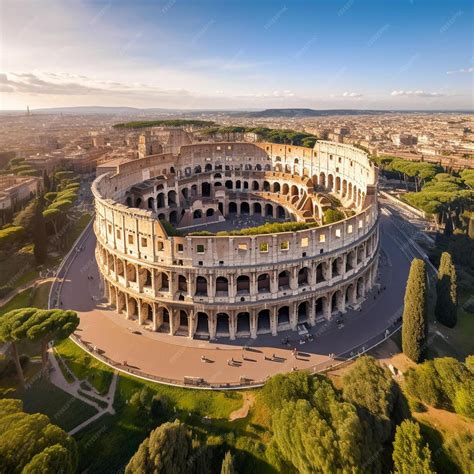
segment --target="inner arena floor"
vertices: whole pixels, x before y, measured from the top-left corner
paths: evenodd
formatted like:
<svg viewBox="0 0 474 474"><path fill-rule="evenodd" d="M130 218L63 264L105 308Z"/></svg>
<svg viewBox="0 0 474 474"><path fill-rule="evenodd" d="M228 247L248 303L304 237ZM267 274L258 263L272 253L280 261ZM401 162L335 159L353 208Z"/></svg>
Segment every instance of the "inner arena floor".
<svg viewBox="0 0 474 474"><path fill-rule="evenodd" d="M201 377L208 383L222 384L229 383L239 383L242 377L256 382L278 373L317 366L318 371L333 363L330 354L340 355L384 332L400 314L410 261L408 254L404 248L410 245L396 227L389 216L381 215L381 258L377 282L384 290L379 293L377 287L369 293L360 310L350 310L342 316L343 325L338 324L339 317L318 324L309 330L314 340L300 345L298 332L288 331L277 336L263 335L254 340L246 339L208 341L170 335L147 330L107 306L99 281L99 275L94 256L95 236L90 232L82 250L78 252L65 278L60 297L63 307L77 311L81 321L76 333L82 340L113 361L152 376L171 379L182 385L184 377ZM289 345L281 345L284 338L289 338ZM295 348L301 353L295 358L293 352ZM244 351L243 346L249 346L252 350Z"/></svg>

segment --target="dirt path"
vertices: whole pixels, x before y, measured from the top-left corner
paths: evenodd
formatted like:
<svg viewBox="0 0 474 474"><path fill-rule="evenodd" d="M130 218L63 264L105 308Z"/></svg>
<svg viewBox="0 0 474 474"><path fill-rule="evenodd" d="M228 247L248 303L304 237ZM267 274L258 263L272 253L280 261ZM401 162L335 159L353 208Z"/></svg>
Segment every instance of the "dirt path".
<svg viewBox="0 0 474 474"><path fill-rule="evenodd" d="M229 420L232 421L239 419L245 418L248 414L250 409L253 405L255 401L255 395L252 393L244 392L243 397L243 403L242 407L232 412L229 416Z"/></svg>

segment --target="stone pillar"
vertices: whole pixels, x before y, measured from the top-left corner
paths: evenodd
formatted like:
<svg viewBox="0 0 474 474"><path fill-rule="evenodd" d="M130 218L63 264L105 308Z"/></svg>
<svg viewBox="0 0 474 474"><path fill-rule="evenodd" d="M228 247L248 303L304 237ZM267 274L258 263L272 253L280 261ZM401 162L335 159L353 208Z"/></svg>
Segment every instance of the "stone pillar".
<svg viewBox="0 0 474 474"><path fill-rule="evenodd" d="M152 305L152 319L153 323L152 328L153 326L153 331L155 331L156 332L158 328L157 323L157 315L156 306L153 302Z"/></svg>
<svg viewBox="0 0 474 474"><path fill-rule="evenodd" d="M324 316L326 320L331 320L332 316L331 299L331 295L329 294L324 298L323 299L323 310Z"/></svg>
<svg viewBox="0 0 474 474"><path fill-rule="evenodd" d="M144 323L144 315L142 309L142 304L140 300L138 300L137 304L138 320L140 325L143 325Z"/></svg>
<svg viewBox="0 0 474 474"><path fill-rule="evenodd" d="M234 274L230 274L228 277L228 284L229 284L228 288L229 298L235 298L236 296L236 275Z"/></svg>
<svg viewBox="0 0 474 474"><path fill-rule="evenodd" d="M314 326L316 322L315 305L315 299L313 296L308 302L307 308L309 309L308 321L310 325L310 326Z"/></svg>
<svg viewBox="0 0 474 474"><path fill-rule="evenodd" d="M290 304L289 308L290 312L289 316L290 324L292 330L296 330L297 328L298 314L297 315L298 308L298 304L295 302Z"/></svg>
<svg viewBox="0 0 474 474"><path fill-rule="evenodd" d="M277 335L277 308L278 307L274 306L270 309L270 326L273 337Z"/></svg>
<svg viewBox="0 0 474 474"><path fill-rule="evenodd" d="M214 314L208 314L208 326L209 330L210 340L214 340L216 337L216 315Z"/></svg>
<svg viewBox="0 0 474 474"><path fill-rule="evenodd" d="M253 272L250 277L250 295L256 295L258 294L257 283L257 279L256 274L257 273Z"/></svg>
<svg viewBox="0 0 474 474"><path fill-rule="evenodd" d="M177 313L176 315L177 312L175 308L170 308L168 309L169 313L169 317L170 327L169 333L170 335L174 335L176 333L178 326L176 319Z"/></svg>
<svg viewBox="0 0 474 474"><path fill-rule="evenodd" d="M297 290L298 288L298 269L299 268L295 267L290 270L290 289L293 290Z"/></svg>
<svg viewBox="0 0 474 474"><path fill-rule="evenodd" d="M270 290L272 294L274 294L278 292L278 271L274 270L276 271L274 271L270 273Z"/></svg>
<svg viewBox="0 0 474 474"><path fill-rule="evenodd" d="M155 273L155 269L153 268L151 268L151 279L152 293L156 298L156 286Z"/></svg>
<svg viewBox="0 0 474 474"><path fill-rule="evenodd" d="M257 315L255 309L252 309L250 312L250 334L252 339L256 339L257 337Z"/></svg>
<svg viewBox="0 0 474 474"><path fill-rule="evenodd" d="M229 332L230 338L231 340L235 340L236 336L236 325L237 327L236 320L237 316L236 316L235 312L231 312L230 314L229 312Z"/></svg>
<svg viewBox="0 0 474 474"><path fill-rule="evenodd" d="M126 319L128 320L130 319L129 308L129 299L127 295L126 294L124 295L125 301L126 315Z"/></svg>
<svg viewBox="0 0 474 474"><path fill-rule="evenodd" d="M197 318L193 310L189 310L188 319L188 336L191 340L192 339L195 333L197 324Z"/></svg>

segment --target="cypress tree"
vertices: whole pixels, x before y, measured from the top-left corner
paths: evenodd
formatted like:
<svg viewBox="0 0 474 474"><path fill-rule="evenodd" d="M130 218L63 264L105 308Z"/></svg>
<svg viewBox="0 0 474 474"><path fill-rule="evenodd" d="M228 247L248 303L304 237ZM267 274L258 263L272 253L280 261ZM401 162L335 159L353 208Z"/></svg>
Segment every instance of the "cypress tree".
<svg viewBox="0 0 474 474"><path fill-rule="evenodd" d="M448 327L453 328L457 322L457 279L456 270L452 260L451 255L447 252L443 252L441 258L438 270L437 291L437 296L435 310L436 319L440 322Z"/></svg>
<svg viewBox="0 0 474 474"><path fill-rule="evenodd" d="M221 474L235 474L234 464L234 460L232 454L228 451L227 451L223 460L221 470Z"/></svg>
<svg viewBox="0 0 474 474"><path fill-rule="evenodd" d="M36 203L34 215L32 223L32 232L34 247L34 254L37 265L44 263L47 257L47 236L45 224L43 215L44 201L42 197L38 198Z"/></svg>
<svg viewBox="0 0 474 474"><path fill-rule="evenodd" d="M394 471L395 474L435 474L431 458L431 452L427 444L425 444L421 435L418 423L408 420L404 420L397 428L395 437L393 453Z"/></svg>
<svg viewBox="0 0 474 474"><path fill-rule="evenodd" d="M411 265L405 293L403 317L402 338L402 343L403 353L415 362L417 362L422 358L423 346L426 340L428 328L427 319L427 308L426 269L425 262L419 259L414 259Z"/></svg>

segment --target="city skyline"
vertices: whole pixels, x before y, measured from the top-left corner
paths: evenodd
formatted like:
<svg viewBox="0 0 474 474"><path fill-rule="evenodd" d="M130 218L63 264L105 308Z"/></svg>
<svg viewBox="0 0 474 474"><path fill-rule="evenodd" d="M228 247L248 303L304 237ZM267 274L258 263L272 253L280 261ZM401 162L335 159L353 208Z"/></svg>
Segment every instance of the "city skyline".
<svg viewBox="0 0 474 474"><path fill-rule="evenodd" d="M473 108L472 6L466 1L440 2L397 1L393 3L351 0L338 2L228 2L203 1L125 2L60 2L53 0L46 2L2 2L2 42L0 76L1 110L32 108L84 106L126 106L142 108L208 109L283 108L288 107L411 110L469 110Z"/></svg>

